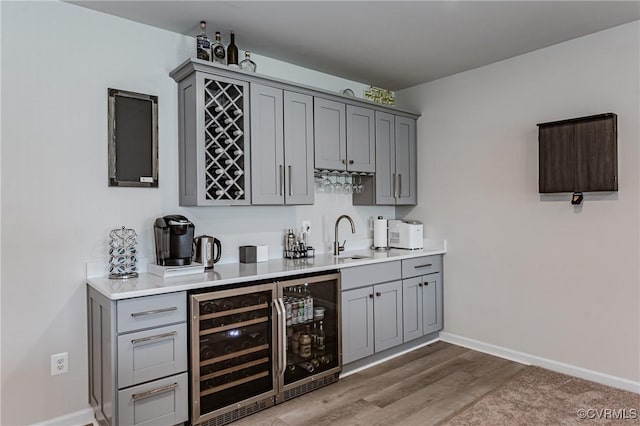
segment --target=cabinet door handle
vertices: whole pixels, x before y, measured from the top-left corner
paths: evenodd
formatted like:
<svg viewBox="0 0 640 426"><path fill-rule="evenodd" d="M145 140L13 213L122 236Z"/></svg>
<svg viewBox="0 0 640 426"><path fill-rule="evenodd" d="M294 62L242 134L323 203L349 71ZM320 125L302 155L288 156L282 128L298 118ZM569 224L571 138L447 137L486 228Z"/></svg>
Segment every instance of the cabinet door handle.
<svg viewBox="0 0 640 426"><path fill-rule="evenodd" d="M135 345L136 344L143 342L156 340L178 335L177 334L177 331L176 331L161 334L147 337L136 339L131 340L131 343Z"/></svg>
<svg viewBox="0 0 640 426"><path fill-rule="evenodd" d="M354 164L354 160L349 160L349 164Z"/></svg>
<svg viewBox="0 0 640 426"><path fill-rule="evenodd" d="M398 198L402 196L402 187L401 174L398 174Z"/></svg>
<svg viewBox="0 0 640 426"><path fill-rule="evenodd" d="M140 393L133 394L132 397L133 401L137 401L143 399L159 394L171 391L178 387L178 383L174 383L169 385L168 385L151 390Z"/></svg>
<svg viewBox="0 0 640 426"><path fill-rule="evenodd" d="M135 318L141 316L145 316L157 314L166 312L175 311L179 308L175 307L164 308L153 310L145 311L141 312L131 313L131 316Z"/></svg>
<svg viewBox="0 0 640 426"><path fill-rule="evenodd" d="M342 159L344 160L341 160L341 162L342 164L346 164L346 160Z"/></svg>
<svg viewBox="0 0 640 426"><path fill-rule="evenodd" d="M283 194L284 176L284 172L283 165L281 165L279 166L280 176L280 196L284 195Z"/></svg>
<svg viewBox="0 0 640 426"><path fill-rule="evenodd" d="M419 283L418 286L421 287L423 286L423 283Z"/></svg>
<svg viewBox="0 0 640 426"><path fill-rule="evenodd" d="M373 299L374 295L373 294L369 294L369 298Z"/></svg>
<svg viewBox="0 0 640 426"><path fill-rule="evenodd" d="M381 296L381 293L380 292L376 292L376 296L379 297Z"/></svg>
<svg viewBox="0 0 640 426"><path fill-rule="evenodd" d="M288 167L288 182L289 196L292 196L292 179L293 181L292 167L290 164Z"/></svg>
<svg viewBox="0 0 640 426"><path fill-rule="evenodd" d="M396 198L397 198L397 192L396 179L396 175L395 172L392 176L393 182L392 181L393 189L393 197Z"/></svg>
<svg viewBox="0 0 640 426"><path fill-rule="evenodd" d="M426 264L422 265L414 266L415 269L426 268L430 267L433 265L431 264Z"/></svg>
<svg viewBox="0 0 640 426"><path fill-rule="evenodd" d="M426 288L429 284L429 282L426 282L424 284Z"/></svg>

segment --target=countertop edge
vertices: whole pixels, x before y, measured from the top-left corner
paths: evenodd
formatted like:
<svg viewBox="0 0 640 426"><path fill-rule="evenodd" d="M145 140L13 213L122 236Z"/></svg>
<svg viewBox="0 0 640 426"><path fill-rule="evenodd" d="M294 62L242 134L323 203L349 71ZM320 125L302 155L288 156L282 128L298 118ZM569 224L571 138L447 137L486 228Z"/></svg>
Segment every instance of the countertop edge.
<svg viewBox="0 0 640 426"><path fill-rule="evenodd" d="M341 263L335 257L328 255L319 255L318 259L322 261L333 260L333 263L314 265L295 264L299 259L294 260L286 259L273 259L265 263L266 268L270 265L277 267L279 261L283 269L253 274L249 273L244 275L239 273L234 277L215 279L216 275L220 276L220 270L250 269L255 266L256 272L262 264L223 264L201 274L197 274L166 278L159 277L148 273L143 273L137 278L125 280L110 280L106 277L97 277L87 278L86 284L112 301L148 296L234 284L312 273L330 271L338 271L342 269L426 256L446 254L446 247L435 249L425 249L407 252L391 251L384 257L359 259ZM369 250L357 250L344 253L340 256L356 256L360 255L375 256L375 253ZM138 284L143 284L144 288L135 289Z"/></svg>

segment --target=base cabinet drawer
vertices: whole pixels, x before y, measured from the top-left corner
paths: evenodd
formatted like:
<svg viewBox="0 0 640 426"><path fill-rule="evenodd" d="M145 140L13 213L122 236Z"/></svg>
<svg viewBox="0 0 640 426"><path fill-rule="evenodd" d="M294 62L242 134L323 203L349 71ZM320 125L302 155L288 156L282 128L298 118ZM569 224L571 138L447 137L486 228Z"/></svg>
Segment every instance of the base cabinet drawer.
<svg viewBox="0 0 640 426"><path fill-rule="evenodd" d="M187 370L187 327L186 323L157 328L118 336L118 387L123 388L179 373Z"/></svg>
<svg viewBox="0 0 640 426"><path fill-rule="evenodd" d="M178 375L126 389L118 392L119 416L119 424L135 426L172 426L188 421L188 373Z"/></svg>
<svg viewBox="0 0 640 426"><path fill-rule="evenodd" d="M426 256L402 260L402 278L404 279L443 271L442 270L442 255L433 255L431 256Z"/></svg>
<svg viewBox="0 0 640 426"><path fill-rule="evenodd" d="M171 293L120 300L117 303L117 333L123 333L175 323L186 321L186 292Z"/></svg>

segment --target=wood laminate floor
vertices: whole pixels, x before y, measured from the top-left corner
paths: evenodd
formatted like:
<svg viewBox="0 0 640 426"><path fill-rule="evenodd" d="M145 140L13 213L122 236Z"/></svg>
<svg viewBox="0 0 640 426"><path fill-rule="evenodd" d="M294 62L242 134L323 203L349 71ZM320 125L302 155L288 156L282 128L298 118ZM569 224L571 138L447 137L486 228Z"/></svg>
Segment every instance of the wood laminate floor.
<svg viewBox="0 0 640 426"><path fill-rule="evenodd" d="M234 426L264 425L283 426L306 425L321 426L347 425L351 426L394 425L436 425L447 420L518 374L525 366L520 364L443 342L437 342L348 376L333 384L235 422Z"/></svg>

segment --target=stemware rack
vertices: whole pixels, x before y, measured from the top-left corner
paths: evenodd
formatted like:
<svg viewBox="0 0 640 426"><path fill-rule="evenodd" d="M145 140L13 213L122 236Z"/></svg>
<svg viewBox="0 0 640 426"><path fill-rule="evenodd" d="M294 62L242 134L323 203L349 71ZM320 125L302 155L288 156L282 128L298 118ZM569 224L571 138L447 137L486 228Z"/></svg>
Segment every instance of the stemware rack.
<svg viewBox="0 0 640 426"><path fill-rule="evenodd" d="M246 188L248 184L245 174L247 164L245 152L246 148L244 129L244 99L246 95L244 85L204 78L204 121L205 143L205 195L207 200L244 200L246 196Z"/></svg>
<svg viewBox="0 0 640 426"><path fill-rule="evenodd" d="M374 173L326 170L314 169L314 175L316 186L320 192L343 194L349 195L362 193L364 189L364 184L371 181L365 178L374 176ZM361 179L365 177L364 181Z"/></svg>

